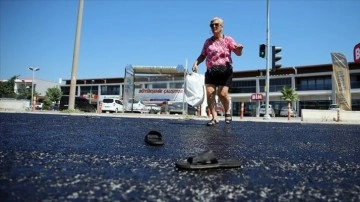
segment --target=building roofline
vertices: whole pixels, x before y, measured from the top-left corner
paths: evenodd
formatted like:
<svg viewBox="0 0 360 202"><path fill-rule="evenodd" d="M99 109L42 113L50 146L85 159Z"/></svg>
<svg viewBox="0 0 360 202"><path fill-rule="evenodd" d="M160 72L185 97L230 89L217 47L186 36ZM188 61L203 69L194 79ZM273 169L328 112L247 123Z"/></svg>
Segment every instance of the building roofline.
<svg viewBox="0 0 360 202"><path fill-rule="evenodd" d="M280 68L275 71L270 71L270 76L279 75L300 74L316 73L327 72L332 72L332 63L328 63L330 64L322 64L307 66L298 66L286 67ZM257 70L236 71L234 71L233 79L234 78L242 78L251 77L262 76L266 76L266 69L259 69ZM349 70L360 70L360 63L348 62Z"/></svg>

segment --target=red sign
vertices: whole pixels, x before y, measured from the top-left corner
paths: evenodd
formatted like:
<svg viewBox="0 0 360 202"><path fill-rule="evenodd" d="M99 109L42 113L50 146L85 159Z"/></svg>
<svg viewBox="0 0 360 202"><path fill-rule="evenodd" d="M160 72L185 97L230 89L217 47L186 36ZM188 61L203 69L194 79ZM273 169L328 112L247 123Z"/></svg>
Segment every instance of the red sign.
<svg viewBox="0 0 360 202"><path fill-rule="evenodd" d="M251 96L251 100L263 100L263 95L258 93L253 94Z"/></svg>
<svg viewBox="0 0 360 202"><path fill-rule="evenodd" d="M360 43L356 44L358 45L355 45L354 50L354 54L353 52L354 56L354 62L356 63L360 63Z"/></svg>

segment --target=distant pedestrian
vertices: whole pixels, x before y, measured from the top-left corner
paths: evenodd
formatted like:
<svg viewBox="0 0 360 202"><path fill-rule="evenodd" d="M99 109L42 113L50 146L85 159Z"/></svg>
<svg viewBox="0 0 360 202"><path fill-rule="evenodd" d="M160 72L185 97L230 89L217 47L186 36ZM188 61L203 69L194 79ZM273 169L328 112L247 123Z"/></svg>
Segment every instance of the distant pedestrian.
<svg viewBox="0 0 360 202"><path fill-rule="evenodd" d="M161 110L160 114L167 114L168 112L168 103L165 101L164 101L161 106Z"/></svg>
<svg viewBox="0 0 360 202"><path fill-rule="evenodd" d="M201 63L206 59L206 64L207 70L205 74L205 82L207 97L208 106L210 111L212 115L212 119L207 124L208 126L212 126L219 123L216 110L216 101L215 97L217 92L219 98L224 107L225 113L225 123L231 123L232 119L230 108L230 99L228 93L229 87L231 86L233 71L232 63L231 52L233 52L238 56L242 55L243 45L236 43L232 37L223 34L223 29L224 23L222 19L215 16L210 22L210 26L213 36L205 40L201 53L194 63L192 68L193 72L197 72L198 66Z"/></svg>

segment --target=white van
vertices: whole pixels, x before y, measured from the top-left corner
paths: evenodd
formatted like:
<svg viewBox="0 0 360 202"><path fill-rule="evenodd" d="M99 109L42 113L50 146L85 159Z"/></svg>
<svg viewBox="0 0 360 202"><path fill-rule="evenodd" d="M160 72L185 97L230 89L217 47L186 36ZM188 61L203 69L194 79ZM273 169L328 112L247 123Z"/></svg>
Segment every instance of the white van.
<svg viewBox="0 0 360 202"><path fill-rule="evenodd" d="M122 112L124 109L122 102L120 100L113 98L104 98L102 102L102 112L116 112L114 113Z"/></svg>
<svg viewBox="0 0 360 202"><path fill-rule="evenodd" d="M266 110L266 106L267 105L263 104L260 106L259 113L260 116L264 116L266 113L265 108ZM272 105L269 104L268 109L268 113L271 117L275 117L275 112L272 106Z"/></svg>

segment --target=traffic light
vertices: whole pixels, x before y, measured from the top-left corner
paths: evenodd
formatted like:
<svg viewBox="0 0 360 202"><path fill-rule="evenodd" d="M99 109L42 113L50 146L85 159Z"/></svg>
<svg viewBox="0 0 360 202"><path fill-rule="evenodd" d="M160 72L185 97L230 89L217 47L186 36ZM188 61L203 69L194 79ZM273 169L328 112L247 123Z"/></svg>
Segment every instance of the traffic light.
<svg viewBox="0 0 360 202"><path fill-rule="evenodd" d="M266 52L266 45L265 44L261 44L259 47L259 57L264 58L265 58Z"/></svg>
<svg viewBox="0 0 360 202"><path fill-rule="evenodd" d="M280 65L282 64L277 64L276 62L282 59L282 56L277 54L280 52L281 52L282 48L281 47L273 46L272 47L272 70L274 71L282 66Z"/></svg>

